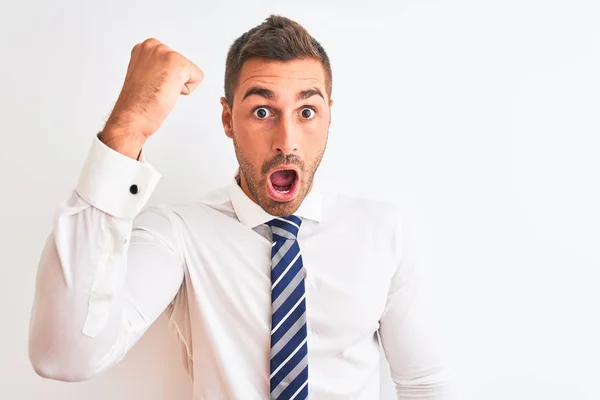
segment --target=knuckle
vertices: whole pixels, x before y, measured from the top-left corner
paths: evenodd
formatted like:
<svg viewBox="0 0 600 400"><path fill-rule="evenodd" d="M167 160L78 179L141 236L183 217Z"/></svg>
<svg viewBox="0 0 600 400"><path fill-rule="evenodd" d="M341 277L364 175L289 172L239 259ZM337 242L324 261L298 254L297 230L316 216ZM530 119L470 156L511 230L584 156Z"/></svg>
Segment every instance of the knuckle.
<svg viewBox="0 0 600 400"><path fill-rule="evenodd" d="M165 57L168 63L172 65L178 65L182 64L182 58L180 54L175 51L170 50L165 53Z"/></svg>
<svg viewBox="0 0 600 400"><path fill-rule="evenodd" d="M162 44L157 45L156 49L157 53L164 54L168 54L171 50L167 45L160 43Z"/></svg>
<svg viewBox="0 0 600 400"><path fill-rule="evenodd" d="M141 47L146 48L144 49L149 49L157 46L161 44L160 43L157 39L153 38L148 38L141 43Z"/></svg>
<svg viewBox="0 0 600 400"><path fill-rule="evenodd" d="M138 51L140 47L140 44L139 43L134 46L133 47L131 51L132 54Z"/></svg>

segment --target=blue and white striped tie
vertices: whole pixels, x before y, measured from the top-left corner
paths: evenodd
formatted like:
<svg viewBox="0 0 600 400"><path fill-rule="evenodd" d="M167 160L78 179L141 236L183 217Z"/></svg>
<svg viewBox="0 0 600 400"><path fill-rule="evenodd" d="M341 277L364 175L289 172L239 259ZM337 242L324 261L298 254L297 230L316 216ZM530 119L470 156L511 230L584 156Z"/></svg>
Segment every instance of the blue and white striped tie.
<svg viewBox="0 0 600 400"><path fill-rule="evenodd" d="M298 233L302 220L294 215L288 217L276 218L267 223L271 227L273 235L271 279L272 285L272 312L270 366L270 383L271 399L275 400L308 399L308 355L305 289L303 264L297 239Z"/></svg>

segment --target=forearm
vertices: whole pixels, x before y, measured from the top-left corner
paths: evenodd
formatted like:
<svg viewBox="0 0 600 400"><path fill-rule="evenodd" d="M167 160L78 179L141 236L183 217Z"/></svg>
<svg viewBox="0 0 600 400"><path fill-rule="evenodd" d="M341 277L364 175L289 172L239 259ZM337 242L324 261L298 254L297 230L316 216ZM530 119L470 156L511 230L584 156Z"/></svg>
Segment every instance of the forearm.
<svg viewBox="0 0 600 400"><path fill-rule="evenodd" d="M120 113L119 118L115 117L108 121L103 131L99 133L98 138L107 146L115 151L135 160L139 160L142 149L147 139L144 135L136 134L136 126L133 120L135 117L127 117Z"/></svg>

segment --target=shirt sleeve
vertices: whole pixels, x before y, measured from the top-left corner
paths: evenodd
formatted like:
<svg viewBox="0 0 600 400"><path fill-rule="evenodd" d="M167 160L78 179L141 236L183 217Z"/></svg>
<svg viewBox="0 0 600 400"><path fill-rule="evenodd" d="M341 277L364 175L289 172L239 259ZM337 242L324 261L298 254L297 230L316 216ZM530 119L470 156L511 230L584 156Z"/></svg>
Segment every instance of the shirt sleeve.
<svg viewBox="0 0 600 400"><path fill-rule="evenodd" d="M143 155L140 162L121 154L107 146L95 136L86 161L82 170L76 189L76 193L92 206L118 218L130 219L137 215L148 201L161 177L160 173L143 159Z"/></svg>
<svg viewBox="0 0 600 400"><path fill-rule="evenodd" d="M398 255L390 285L386 305L380 321L379 333L386 358L389 364L398 399L405 400L451 400L447 371L443 361L433 315L427 281L422 271L415 266L414 246L410 244L411 239L407 234L399 217L393 241Z"/></svg>
<svg viewBox="0 0 600 400"><path fill-rule="evenodd" d="M66 381L80 381L100 373L121 360L127 352L166 308L178 292L183 280L183 259L178 242L173 218L166 207L152 207L143 210L161 175L149 164L131 159L112 150L95 137L75 191L57 209L52 230L40 257L30 324L29 357L36 372L43 377Z"/></svg>

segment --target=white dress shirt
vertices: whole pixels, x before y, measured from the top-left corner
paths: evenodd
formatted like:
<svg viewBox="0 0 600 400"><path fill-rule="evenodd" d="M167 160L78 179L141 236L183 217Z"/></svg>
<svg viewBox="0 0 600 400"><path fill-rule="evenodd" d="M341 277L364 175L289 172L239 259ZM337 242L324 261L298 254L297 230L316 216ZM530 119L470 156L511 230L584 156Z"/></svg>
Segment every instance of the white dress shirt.
<svg viewBox="0 0 600 400"><path fill-rule="evenodd" d="M145 207L161 175L147 162L134 160L114 151L95 138L75 191L57 210L54 226L40 261L30 331L30 358L35 369L41 376L68 381L85 380L119 362L155 320L165 311L179 340L184 364L192 380L195 399L268 399L271 304L271 231L265 223L274 218L247 197L235 181L202 197L199 201L152 207ZM305 267L308 328L309 394L310 399L379 399L380 378L379 340L381 340L399 399L442 399L446 375L436 352L429 312L421 295L419 280L403 242L400 219L395 205L321 190L315 186L295 214L303 219L298 239Z"/></svg>

